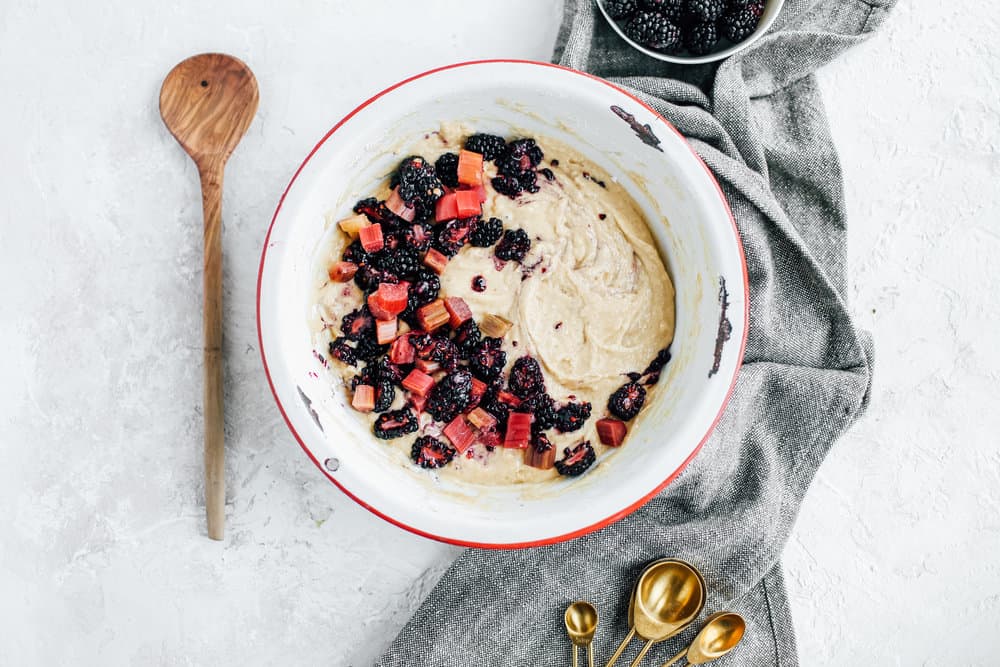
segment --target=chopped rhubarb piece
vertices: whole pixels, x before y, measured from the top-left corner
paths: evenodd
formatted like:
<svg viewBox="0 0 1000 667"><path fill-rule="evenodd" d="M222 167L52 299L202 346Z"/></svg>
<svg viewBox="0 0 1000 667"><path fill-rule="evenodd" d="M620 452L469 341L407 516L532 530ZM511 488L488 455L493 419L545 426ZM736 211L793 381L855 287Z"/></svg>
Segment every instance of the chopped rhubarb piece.
<svg viewBox="0 0 1000 667"><path fill-rule="evenodd" d="M472 190L461 190L454 193L456 198L457 212L459 218L467 218L476 216L481 214L482 208L476 191Z"/></svg>
<svg viewBox="0 0 1000 667"><path fill-rule="evenodd" d="M440 222L458 218L457 196L452 192L445 195L438 199L435 206L435 221Z"/></svg>
<svg viewBox="0 0 1000 667"><path fill-rule="evenodd" d="M509 415L506 433L503 445L506 448L512 448L523 449L529 446L531 434L531 415L527 413L520 413L516 412Z"/></svg>
<svg viewBox="0 0 1000 667"><path fill-rule="evenodd" d="M483 154L470 151L460 150L457 168L457 174L458 182L463 185L474 186L482 183L483 167Z"/></svg>
<svg viewBox="0 0 1000 667"><path fill-rule="evenodd" d="M443 434L447 437L458 452L463 453L475 440L476 436L469 424L463 416L459 415L452 420L443 430Z"/></svg>
<svg viewBox="0 0 1000 667"><path fill-rule="evenodd" d="M402 381L402 386L413 394L424 397L429 393L434 384L434 378L418 369L413 369Z"/></svg>
<svg viewBox="0 0 1000 667"><path fill-rule="evenodd" d="M486 314L483 318L479 325L482 335L494 338L503 338L512 327L512 323L504 318L493 314Z"/></svg>
<svg viewBox="0 0 1000 667"><path fill-rule="evenodd" d="M428 374L436 372L441 369L441 365L439 362L425 359L417 358L414 364L415 368L423 372Z"/></svg>
<svg viewBox="0 0 1000 667"><path fill-rule="evenodd" d="M410 335L402 335L393 342L389 352L390 361L396 364L408 364L413 363L415 356L415 350L409 339Z"/></svg>
<svg viewBox="0 0 1000 667"><path fill-rule="evenodd" d="M380 307L385 311L389 312L393 317L406 310L409 293L409 287L408 283L400 283L396 284L386 283L381 283L375 293Z"/></svg>
<svg viewBox="0 0 1000 667"><path fill-rule="evenodd" d="M453 328L457 328L462 323L472 318L472 312L462 297L453 297L445 298L445 307L449 314L449 320L450 324Z"/></svg>
<svg viewBox="0 0 1000 667"><path fill-rule="evenodd" d="M476 407L480 402L488 387L485 383L476 378L473 378L470 393L470 399L469 403L470 407Z"/></svg>
<svg viewBox="0 0 1000 667"><path fill-rule="evenodd" d="M485 187L481 184L472 189L477 193L480 203L485 202L487 198L487 192Z"/></svg>
<svg viewBox="0 0 1000 667"><path fill-rule="evenodd" d="M423 412L427 400L426 396L421 396L413 394L409 394L409 400L415 411L419 412Z"/></svg>
<svg viewBox="0 0 1000 667"><path fill-rule="evenodd" d="M596 428L601 443L607 446L618 447L623 442L627 432L627 425L622 421L611 418L602 418L596 422Z"/></svg>
<svg viewBox="0 0 1000 667"><path fill-rule="evenodd" d="M407 205L403 199L399 196L398 187L391 192L385 206L397 216L408 222L412 222L415 217L415 209Z"/></svg>
<svg viewBox="0 0 1000 667"><path fill-rule="evenodd" d="M361 229L369 226L372 224L366 216L358 214L339 221L338 225L342 230L353 238L358 236Z"/></svg>
<svg viewBox="0 0 1000 667"><path fill-rule="evenodd" d="M534 447L530 447L525 450L525 463L529 466L545 470L550 469L554 467L556 451L554 447L550 447L545 450L540 452Z"/></svg>
<svg viewBox="0 0 1000 667"><path fill-rule="evenodd" d="M376 337L378 344L383 345L391 343L396 339L398 331L398 323L397 318L393 317L392 319L386 320L379 320L376 324Z"/></svg>
<svg viewBox="0 0 1000 667"><path fill-rule="evenodd" d="M366 252L371 253L381 250L384 246L384 240L382 232L381 224L377 223L362 228L359 232L359 236L362 246Z"/></svg>
<svg viewBox="0 0 1000 667"><path fill-rule="evenodd" d="M447 256L435 249L429 249L424 258L424 264L433 270L438 275L442 274L449 260Z"/></svg>
<svg viewBox="0 0 1000 667"><path fill-rule="evenodd" d="M374 409L375 403L375 394L374 387L368 385L360 384L355 387L352 403L352 407L361 412L370 412Z"/></svg>
<svg viewBox="0 0 1000 667"><path fill-rule="evenodd" d="M494 416L482 408L477 407L468 414L467 418L470 423L478 429L489 429L496 425L497 421Z"/></svg>
<svg viewBox="0 0 1000 667"><path fill-rule="evenodd" d="M499 391L497 394L498 399L503 402L513 407L518 407L521 403L521 399L509 392L505 391Z"/></svg>
<svg viewBox="0 0 1000 667"><path fill-rule="evenodd" d="M358 265L351 262L340 261L333 265L329 270L329 276L332 281L341 283L350 281L354 276L358 269Z"/></svg>
<svg viewBox="0 0 1000 667"><path fill-rule="evenodd" d="M372 314L378 320L388 320L394 318L395 314L390 312L383 307L382 301L378 298L377 293L372 293L367 298L367 305Z"/></svg>
<svg viewBox="0 0 1000 667"><path fill-rule="evenodd" d="M442 299L437 299L432 302L424 306L417 310L417 319L423 329L427 331L433 331L449 322L450 316L446 308Z"/></svg>

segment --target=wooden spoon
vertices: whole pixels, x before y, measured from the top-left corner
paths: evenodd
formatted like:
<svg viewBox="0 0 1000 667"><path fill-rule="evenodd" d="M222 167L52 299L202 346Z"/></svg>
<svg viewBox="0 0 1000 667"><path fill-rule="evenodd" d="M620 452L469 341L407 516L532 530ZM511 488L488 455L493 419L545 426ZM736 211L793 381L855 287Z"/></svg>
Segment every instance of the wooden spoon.
<svg viewBox="0 0 1000 667"><path fill-rule="evenodd" d="M161 116L168 129L194 161L199 171L203 199L204 243L203 287L205 470L205 484L208 537L223 540L225 511L222 340L222 275L221 210L224 168L228 159L248 128L257 110L259 98L255 77L244 63L233 57L221 54L202 54L187 59L175 66L166 77L161 89L159 102Z"/></svg>

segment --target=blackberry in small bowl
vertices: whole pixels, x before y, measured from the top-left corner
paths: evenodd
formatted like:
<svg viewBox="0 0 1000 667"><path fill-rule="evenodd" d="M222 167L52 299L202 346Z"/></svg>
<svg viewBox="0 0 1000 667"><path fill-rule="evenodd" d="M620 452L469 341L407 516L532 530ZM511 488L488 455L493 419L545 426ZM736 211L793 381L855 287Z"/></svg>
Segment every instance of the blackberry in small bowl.
<svg viewBox="0 0 1000 667"><path fill-rule="evenodd" d="M746 48L766 32L782 8L785 0L598 0L598 6L613 29L634 48L654 58L680 64L700 64L720 60ZM504 181L499 184L503 189L516 190L514 184ZM517 176L505 177L516 182Z"/></svg>

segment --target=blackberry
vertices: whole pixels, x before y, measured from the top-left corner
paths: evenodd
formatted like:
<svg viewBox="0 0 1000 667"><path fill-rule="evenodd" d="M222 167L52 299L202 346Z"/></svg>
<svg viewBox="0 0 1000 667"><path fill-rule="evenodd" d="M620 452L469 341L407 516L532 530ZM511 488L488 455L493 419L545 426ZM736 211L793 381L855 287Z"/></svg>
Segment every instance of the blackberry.
<svg viewBox="0 0 1000 667"><path fill-rule="evenodd" d="M629 21L625 28L626 35L633 40L650 48L667 51L675 51L681 46L682 38L680 29L664 16L650 12L641 12Z"/></svg>
<svg viewBox="0 0 1000 667"><path fill-rule="evenodd" d="M435 163L435 171L438 177L444 185L453 188L458 187L458 177L457 173L458 157L455 153L444 153L439 157Z"/></svg>
<svg viewBox="0 0 1000 667"><path fill-rule="evenodd" d="M351 262L360 266L364 264L368 261L369 255L364 249L359 240L355 240L346 248L342 256L343 261Z"/></svg>
<svg viewBox="0 0 1000 667"><path fill-rule="evenodd" d="M373 411L379 413L384 412L390 408L395 398L395 388L391 382L382 378L375 386L375 402Z"/></svg>
<svg viewBox="0 0 1000 667"><path fill-rule="evenodd" d="M359 265L359 267L354 277L355 284L363 291L369 291L377 289L379 283L398 283L398 277L394 274L390 272L375 268L369 263Z"/></svg>
<svg viewBox="0 0 1000 667"><path fill-rule="evenodd" d="M531 445L536 452L542 453L552 449L553 445L548 437L544 432L538 431L532 435Z"/></svg>
<svg viewBox="0 0 1000 667"><path fill-rule="evenodd" d="M374 364L369 364L375 377L378 382L388 382L397 385L401 385L404 374L401 368L397 365L391 362L387 357L379 358Z"/></svg>
<svg viewBox="0 0 1000 667"><path fill-rule="evenodd" d="M496 389L492 389L487 391L480 401L479 406L488 412L496 418L499 429L505 430L511 410L511 407L506 403L499 400Z"/></svg>
<svg viewBox="0 0 1000 667"><path fill-rule="evenodd" d="M538 361L530 356L522 356L513 363L508 380L509 390L516 396L522 399L537 393L545 393L544 378Z"/></svg>
<svg viewBox="0 0 1000 667"><path fill-rule="evenodd" d="M365 361L370 361L386 353L389 349L389 345L379 345L376 340L373 334L367 334L358 340L355 347L355 351L358 359Z"/></svg>
<svg viewBox="0 0 1000 667"><path fill-rule="evenodd" d="M396 384L400 384L403 376L402 370L394 364L390 362L384 357L374 362L370 362L353 377L351 383L352 392L359 384L366 384L377 388L381 383Z"/></svg>
<svg viewBox="0 0 1000 667"><path fill-rule="evenodd" d="M452 341L457 349L460 357L467 360L479 344L482 338L480 330L475 320L470 318L462 323L455 329Z"/></svg>
<svg viewBox="0 0 1000 667"><path fill-rule="evenodd" d="M435 238L432 246L448 257L454 257L469 240L476 218L464 218L451 220L437 226Z"/></svg>
<svg viewBox="0 0 1000 667"><path fill-rule="evenodd" d="M429 395L424 409L436 420L443 422L449 422L453 419L469 404L472 381L472 375L465 369L454 372L435 384Z"/></svg>
<svg viewBox="0 0 1000 667"><path fill-rule="evenodd" d="M360 339L364 336L370 334L374 331L375 323L374 317L366 306L362 307L344 315L341 321L341 329L343 337L349 340L356 341Z"/></svg>
<svg viewBox="0 0 1000 667"><path fill-rule="evenodd" d="M692 54L699 55L704 55L710 53L713 49L718 41L719 37L718 30L714 22L704 22L695 24L686 35L685 42L688 49Z"/></svg>
<svg viewBox="0 0 1000 667"><path fill-rule="evenodd" d="M410 294L420 306L425 305L435 300L439 295L441 287L440 278L434 272L427 270L420 270L415 275L410 287Z"/></svg>
<svg viewBox="0 0 1000 667"><path fill-rule="evenodd" d="M421 222L422 223L416 223L410 227L406 234L406 239L409 246L418 251L426 251L430 246L433 239L433 227L429 224Z"/></svg>
<svg viewBox="0 0 1000 667"><path fill-rule="evenodd" d="M684 0L640 0L640 6L646 11L659 13L669 19L673 23L677 24L682 17L684 12Z"/></svg>
<svg viewBox="0 0 1000 667"><path fill-rule="evenodd" d="M594 450L589 441L583 441L571 450L570 448L564 448L564 459L555 462L555 467L559 474L566 476L577 476L583 473L595 462L596 458Z"/></svg>
<svg viewBox="0 0 1000 667"><path fill-rule="evenodd" d="M482 275L478 275L473 277L471 284L472 290L479 293L483 292L487 289L487 285L485 279Z"/></svg>
<svg viewBox="0 0 1000 667"><path fill-rule="evenodd" d="M491 183L494 189L499 193L507 196L513 199L520 195L523 190L517 178L513 177L500 175L492 179Z"/></svg>
<svg viewBox="0 0 1000 667"><path fill-rule="evenodd" d="M528 138L523 138L508 143L505 150L502 158L504 163L508 168L513 168L515 162L517 166L516 171L521 172L527 171L536 167L542 160L544 156L543 152L534 139Z"/></svg>
<svg viewBox="0 0 1000 667"><path fill-rule="evenodd" d="M384 226L393 227L404 222L388 209L384 202L372 197L357 201L353 209L355 213L363 214L373 223L378 223Z"/></svg>
<svg viewBox="0 0 1000 667"><path fill-rule="evenodd" d="M465 141L464 149L482 154L485 160L493 161L501 155L506 146L505 140L501 137L495 135L483 134L473 134Z"/></svg>
<svg viewBox="0 0 1000 667"><path fill-rule="evenodd" d="M451 462L457 453L455 449L434 437L424 435L419 437L415 440L411 450L411 459L423 469L434 469L439 468Z"/></svg>
<svg viewBox="0 0 1000 667"><path fill-rule="evenodd" d="M506 353L501 349L502 339L485 336L469 357L469 367L478 378L488 383L500 377L506 364Z"/></svg>
<svg viewBox="0 0 1000 667"><path fill-rule="evenodd" d="M351 379L351 390L354 391L359 384L363 384L373 386L379 381L377 365L369 363L357 374Z"/></svg>
<svg viewBox="0 0 1000 667"><path fill-rule="evenodd" d="M521 229L514 230L506 230L503 237L496 246L494 253L496 257L502 260L508 260L521 261L530 249L531 243L530 239L525 231Z"/></svg>
<svg viewBox="0 0 1000 667"><path fill-rule="evenodd" d="M584 426L586 420L590 418L592 411L591 403L587 402L577 403L569 402L560 407L556 412L555 419L555 426L557 430L563 433L572 432L578 430Z"/></svg>
<svg viewBox="0 0 1000 667"><path fill-rule="evenodd" d="M502 221L496 217L492 217L487 220L478 219L473 226L470 236L470 241L473 246L478 247L489 247L495 244L500 238L503 232L503 228Z"/></svg>
<svg viewBox="0 0 1000 667"><path fill-rule="evenodd" d="M557 422L557 412L555 401L547 394L543 392L538 392L524 399L515 411L531 413L534 417L532 428L535 432L551 428L555 426Z"/></svg>
<svg viewBox="0 0 1000 667"><path fill-rule="evenodd" d="M644 404L646 396L646 390L642 385L636 382L629 382L622 386L611 395L608 402L608 410L616 417L624 421L628 421L638 415Z"/></svg>
<svg viewBox="0 0 1000 667"><path fill-rule="evenodd" d="M669 347L659 351L656 356L645 369L642 375L645 379L645 386L654 385L658 382L662 368L672 359ZM638 381L639 377L631 378L633 382Z"/></svg>
<svg viewBox="0 0 1000 667"><path fill-rule="evenodd" d="M637 4L636 0L605 0L604 7L610 16L614 19L624 19L629 17L637 11Z"/></svg>
<svg viewBox="0 0 1000 667"><path fill-rule="evenodd" d="M414 277L411 282L407 306L399 317L412 326L417 326L416 313L417 309L435 300L439 295L441 286L439 276L428 270L421 270Z"/></svg>
<svg viewBox="0 0 1000 667"><path fill-rule="evenodd" d="M424 361L438 363L443 370L449 372L454 371L458 364L459 352L455 344L446 338L426 333L421 333L410 336L410 342L415 350L415 357Z"/></svg>
<svg viewBox="0 0 1000 667"><path fill-rule="evenodd" d="M375 421L373 428L374 435L381 439L395 439L414 432L418 429L418 418L408 407L383 413Z"/></svg>
<svg viewBox="0 0 1000 667"><path fill-rule="evenodd" d="M433 166L419 156L410 156L403 160L392 179L391 186L399 188L398 192L401 199L416 210L416 214L421 220L429 217L433 212L434 204L444 193L443 184L436 174Z"/></svg>
<svg viewBox="0 0 1000 667"><path fill-rule="evenodd" d="M330 356L348 365L353 366L357 366L357 356L354 348L349 345L345 337L339 337L329 343L329 352Z"/></svg>
<svg viewBox="0 0 1000 667"><path fill-rule="evenodd" d="M688 14L695 18L696 22L714 22L720 17L726 8L726 0L687 0L687 4L686 9Z"/></svg>
<svg viewBox="0 0 1000 667"><path fill-rule="evenodd" d="M371 254L369 262L371 267L394 275L399 278L406 278L412 276L422 269L423 265L416 251L408 247L398 247L394 249L384 249Z"/></svg>
<svg viewBox="0 0 1000 667"><path fill-rule="evenodd" d="M753 33L759 22L759 15L755 15L750 9L740 9L724 14L719 22L722 33L727 39L735 43L743 41Z"/></svg>

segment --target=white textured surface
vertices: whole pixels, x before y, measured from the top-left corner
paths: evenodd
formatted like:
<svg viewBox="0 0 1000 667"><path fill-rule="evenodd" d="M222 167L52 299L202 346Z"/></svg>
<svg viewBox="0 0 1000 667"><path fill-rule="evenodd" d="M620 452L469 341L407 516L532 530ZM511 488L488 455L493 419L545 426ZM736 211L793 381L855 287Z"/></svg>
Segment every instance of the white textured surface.
<svg viewBox="0 0 1000 667"><path fill-rule="evenodd" d="M279 194L299 161L331 124L363 98L405 75L455 60L495 56L547 58L558 20L558 3L516 0L489 14L456 0L415 3L369 2L267 2L49 3L9 0L0 4L0 343L5 353L0 372L0 665L369 664L413 609L457 550L411 536L368 515L325 481L295 444L275 409L260 368L252 310L259 248ZM950 653L951 664L995 664L1000 610L1000 474L996 308L1000 157L1000 57L989 45L998 28L989 0L976 0L933 20L904 3L877 40L848 55L822 74L836 140L843 154L851 214L852 296L860 321L875 332L879 353L876 397L868 416L835 449L807 500L786 555L803 664L922 664L959 636L980 637ZM231 51L255 68L263 96L258 118L230 164L226 195L229 537L222 545L203 537L200 457L200 209L194 169L160 124L155 103L160 81L175 61L204 50Z"/></svg>

